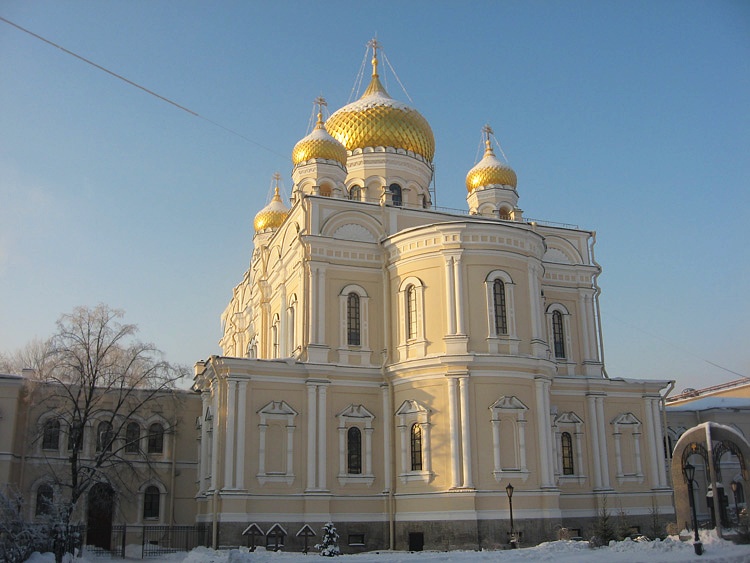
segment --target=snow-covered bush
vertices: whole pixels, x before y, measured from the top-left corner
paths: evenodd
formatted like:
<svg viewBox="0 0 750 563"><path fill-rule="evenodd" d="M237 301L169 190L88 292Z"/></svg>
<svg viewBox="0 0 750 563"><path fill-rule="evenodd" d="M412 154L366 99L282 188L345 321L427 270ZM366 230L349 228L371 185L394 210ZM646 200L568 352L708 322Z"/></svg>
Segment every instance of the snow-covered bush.
<svg viewBox="0 0 750 563"><path fill-rule="evenodd" d="M321 543L314 545L315 549L319 550L321 556L325 556L332 557L342 554L338 545L339 535L333 523L328 521L323 528Z"/></svg>
<svg viewBox="0 0 750 563"><path fill-rule="evenodd" d="M20 511L24 503L20 495L10 492L1 491L0 496L0 561L11 563L21 563L25 561L36 551L48 551L51 543L50 528L43 524L24 522Z"/></svg>

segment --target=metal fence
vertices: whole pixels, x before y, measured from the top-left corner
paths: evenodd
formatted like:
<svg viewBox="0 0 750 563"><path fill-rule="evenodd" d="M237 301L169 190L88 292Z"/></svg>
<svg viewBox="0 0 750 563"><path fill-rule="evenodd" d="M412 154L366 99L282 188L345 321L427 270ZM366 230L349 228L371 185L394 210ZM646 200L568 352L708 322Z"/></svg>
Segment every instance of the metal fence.
<svg viewBox="0 0 750 563"><path fill-rule="evenodd" d="M174 526L162 525L156 526L112 525L108 542L98 542L103 545L93 545L88 539L86 548L87 552L95 557L148 558L161 556L172 553L191 550L196 547L209 545L210 537L210 528L200 524L192 526ZM87 536L85 528L80 526L80 538L86 537L90 538L91 529Z"/></svg>

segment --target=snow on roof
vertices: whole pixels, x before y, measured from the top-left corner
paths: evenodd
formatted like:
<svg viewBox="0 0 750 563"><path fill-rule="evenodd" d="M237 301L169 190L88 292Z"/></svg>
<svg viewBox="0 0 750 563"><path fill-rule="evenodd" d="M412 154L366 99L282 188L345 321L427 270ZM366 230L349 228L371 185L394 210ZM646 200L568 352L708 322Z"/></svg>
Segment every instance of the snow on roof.
<svg viewBox="0 0 750 563"><path fill-rule="evenodd" d="M678 404L666 405L667 411L672 412L695 411L703 411L715 409L750 409L750 398L724 397L707 397Z"/></svg>

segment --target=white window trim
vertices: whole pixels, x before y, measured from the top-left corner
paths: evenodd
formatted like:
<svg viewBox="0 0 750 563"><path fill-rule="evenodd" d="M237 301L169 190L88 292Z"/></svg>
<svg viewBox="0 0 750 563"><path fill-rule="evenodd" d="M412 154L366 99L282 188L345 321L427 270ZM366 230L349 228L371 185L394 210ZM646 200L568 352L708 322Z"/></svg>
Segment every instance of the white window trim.
<svg viewBox="0 0 750 563"><path fill-rule="evenodd" d="M563 375L575 375L575 362L573 359L573 351L571 335L571 316L567 309L561 303L553 303L547 309L545 313L547 328L550 356L551 360L557 363L559 372ZM564 337L565 355L564 359L555 357L554 344L553 313L556 311L560 312L562 316Z"/></svg>
<svg viewBox="0 0 750 563"><path fill-rule="evenodd" d="M520 341L517 335L516 326L514 300L514 283L510 275L501 270L495 270L490 273L485 280L485 284L488 320L488 340L489 353L517 355ZM508 328L508 334L501 335L496 333L495 320L494 283L497 279L503 282L505 291L506 320Z"/></svg>
<svg viewBox="0 0 750 563"><path fill-rule="evenodd" d="M419 278L410 276L401 283L399 288L398 307L399 309L398 314L399 358L403 360L414 357L423 357L426 353L426 343L424 325L425 316L424 303L424 292L425 286ZM416 290L416 336L413 338L407 338L407 325L409 322L407 315L408 308L407 303L408 297L407 290L410 286L414 286Z"/></svg>
<svg viewBox="0 0 750 563"><path fill-rule="evenodd" d="M298 413L284 401L270 401L256 413L260 416L259 429L259 446L258 459L259 469L256 477L262 486L267 482L280 482L290 485L294 482L293 461L293 454L294 446L293 442L295 427L294 420ZM269 419L286 421L287 439L285 473L269 473L265 471L266 455L266 433Z"/></svg>
<svg viewBox="0 0 750 563"><path fill-rule="evenodd" d="M374 476L372 472L372 439L374 415L362 405L351 404L337 415L339 422L338 426L339 440L339 469L338 480L341 485L352 484L364 484L370 487L374 481ZM350 427L358 427L364 437L362 456L363 465L361 474L347 474L347 434Z"/></svg>
<svg viewBox="0 0 750 563"><path fill-rule="evenodd" d="M498 483L504 478L521 478L524 483L528 478L530 473L527 466L526 455L527 457L525 436L526 416L529 409L515 396L502 396L490 406L493 441L493 456L494 466L493 475ZM518 460L518 467L514 468L503 467L502 449L508 446L501 444L500 436L501 424L512 423L514 428L516 453L515 459Z"/></svg>
<svg viewBox="0 0 750 563"><path fill-rule="evenodd" d="M398 418L398 426L400 437L401 470L399 477L403 483L415 481L421 481L429 483L433 478L431 454L430 420L431 410L415 400L405 400L395 413ZM410 449L411 435L411 429L414 423L419 424L422 434L422 471L411 471L411 453Z"/></svg>
<svg viewBox="0 0 750 563"><path fill-rule="evenodd" d="M559 414L555 419L553 424L555 435L554 443L555 447L556 468L555 470L556 476L560 482L577 482L582 485L586 480L586 476L583 471L583 421L578 415L571 411ZM568 432L573 438L572 446L574 450L574 473L571 475L563 475L562 444L561 440L563 432Z"/></svg>
<svg viewBox="0 0 750 563"><path fill-rule="evenodd" d="M643 483L644 477L642 467L642 460L640 448L640 443L642 424L633 413L629 412L620 414L611 421L615 446L615 451L618 483L630 482ZM633 445L635 458L635 473L624 473L621 449L622 434L624 430L629 430L633 441Z"/></svg>
<svg viewBox="0 0 750 563"><path fill-rule="evenodd" d="M296 330L298 302L296 294L292 294L286 312L287 317L286 322L287 331L286 338L287 344L286 349L287 351L286 356L294 356L296 349L296 338L297 330Z"/></svg>
<svg viewBox="0 0 750 563"><path fill-rule="evenodd" d="M340 327L339 338L340 345L338 349L340 362L346 364L353 364L352 359L358 358L358 365L370 365L371 357L371 349L369 345L369 297L364 289L358 285L351 284L343 288L339 295L339 323ZM347 327L348 297L350 293L354 293L359 296L360 304L360 345L349 345L348 340Z"/></svg>
<svg viewBox="0 0 750 563"><path fill-rule="evenodd" d="M167 495L167 491L164 485L158 480L152 479L142 484L138 491L137 523L142 524L163 524L165 521L165 516ZM150 486L155 486L159 491L159 518L144 518L143 514L145 502L145 495L146 489Z"/></svg>

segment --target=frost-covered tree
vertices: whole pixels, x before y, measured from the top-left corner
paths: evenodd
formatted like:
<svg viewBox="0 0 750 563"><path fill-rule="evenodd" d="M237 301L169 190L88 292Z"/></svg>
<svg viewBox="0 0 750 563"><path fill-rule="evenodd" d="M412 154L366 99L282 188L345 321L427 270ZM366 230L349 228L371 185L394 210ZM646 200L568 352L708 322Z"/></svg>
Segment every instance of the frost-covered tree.
<svg viewBox="0 0 750 563"><path fill-rule="evenodd" d="M144 442L138 435L132 439L127 426L136 417L146 418L149 412L163 409L163 403L176 400L172 391L177 381L186 374L186 369L171 365L162 358L162 353L152 344L140 342L135 338L137 326L122 323L123 312L99 304L96 308L80 307L58 319L56 333L45 346L44 372L28 382L29 402L43 406L48 420L53 420L67 431L67 449L64 459L58 456L48 460L47 467L56 492L54 513L58 516L55 529L57 551L71 552L73 542L69 541L74 531L72 519L79 503L93 486L100 483L110 486L118 483L118 490L127 490L148 457L139 449ZM153 439L163 441L164 435L173 431L173 427L159 427L159 435ZM44 428L36 428L36 440L44 440ZM87 440L96 446L84 448ZM87 438L86 434L93 431L95 436ZM59 561L63 554L58 552L56 556Z"/></svg>
<svg viewBox="0 0 750 563"><path fill-rule="evenodd" d="M51 545L51 531L47 523L31 523L24 521L21 513L24 499L18 493L7 488L0 491L0 561L11 563L21 563L27 560L34 551L47 551Z"/></svg>
<svg viewBox="0 0 750 563"><path fill-rule="evenodd" d="M328 521L323 527L321 543L315 545L315 549L319 550L321 556L325 556L332 557L342 554L338 545L339 535L333 523Z"/></svg>

